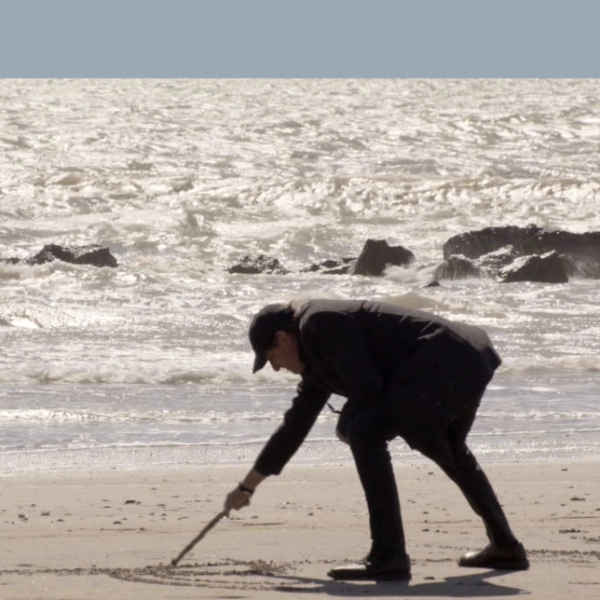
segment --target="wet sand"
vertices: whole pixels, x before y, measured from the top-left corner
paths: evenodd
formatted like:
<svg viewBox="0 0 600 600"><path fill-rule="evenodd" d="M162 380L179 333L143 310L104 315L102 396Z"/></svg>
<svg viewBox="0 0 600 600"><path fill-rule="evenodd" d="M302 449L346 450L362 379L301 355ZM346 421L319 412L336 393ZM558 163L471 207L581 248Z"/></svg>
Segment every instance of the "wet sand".
<svg viewBox="0 0 600 600"><path fill-rule="evenodd" d="M173 470L1 477L0 528L3 543L0 552L0 597L4 600L164 599L219 598L277 599L312 597L454 597L485 598L524 595L545 600L572 598L579 600L600 598L600 462L590 460L573 464L550 462L484 464L516 532L528 550L532 568L521 573L459 568L455 560L466 550L481 548L486 542L483 527L452 483L432 464L407 464L396 467L413 575L412 582L334 582L326 576L332 566L361 558L369 548L368 529L363 496L352 466L288 467L281 476L265 481L253 497L252 505L220 521L174 569L169 563L221 509L224 497L246 471L246 466Z"/></svg>

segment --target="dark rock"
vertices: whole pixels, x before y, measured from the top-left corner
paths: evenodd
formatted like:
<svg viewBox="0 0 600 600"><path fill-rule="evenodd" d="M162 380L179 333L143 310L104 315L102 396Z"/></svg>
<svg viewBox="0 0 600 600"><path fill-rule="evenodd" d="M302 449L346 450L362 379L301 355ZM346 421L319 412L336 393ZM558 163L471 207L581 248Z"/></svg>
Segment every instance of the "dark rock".
<svg viewBox="0 0 600 600"><path fill-rule="evenodd" d="M92 245L70 248L66 248L59 245L47 245L37 254L25 262L30 265L38 265L53 261L57 259L68 263L86 265L90 265L98 267L116 267L118 263L107 247L96 245Z"/></svg>
<svg viewBox="0 0 600 600"><path fill-rule="evenodd" d="M596 278L600 277L600 232L591 232L579 234L565 231L541 232L525 247L525 251L529 253L541 254L553 251L559 253L573 274L588 277Z"/></svg>
<svg viewBox="0 0 600 600"><path fill-rule="evenodd" d="M358 258L350 257L343 257L339 259L327 259L319 263L314 264L300 272L318 272L324 274L344 274L381 275L388 265L399 265L403 266L412 263L415 258L412 252L400 246L391 247L385 240L367 240L361 254ZM229 268L228 273L257 274L261 273L276 274L285 274L290 273L280 264L278 259L262 255L255 258L248 256L244 257L240 263Z"/></svg>
<svg viewBox="0 0 600 600"><path fill-rule="evenodd" d="M497 278L500 269L510 266L518 256L512 246L506 246L495 251L484 255L476 259L467 258L461 255L455 255L451 256L436 268L434 272L434 276L440 279L461 279L475 277L484 277Z"/></svg>
<svg viewBox="0 0 600 600"><path fill-rule="evenodd" d="M525 228L515 226L491 227L476 231L467 232L454 236L447 240L443 247L443 255L446 260L453 255L461 255L465 257L474 259L507 246L514 247L519 255L531 254L536 252L528 252L524 250L532 238L542 231L539 227L532 225Z"/></svg>
<svg viewBox="0 0 600 600"><path fill-rule="evenodd" d="M501 269L499 275L502 282L518 282L525 281L549 283L564 283L568 282L568 276L565 265L559 254L554 251L540 255L534 255L518 258L508 267Z"/></svg>
<svg viewBox="0 0 600 600"><path fill-rule="evenodd" d="M547 231L534 225L523 228L512 226L485 228L481 230L460 234L449 239L443 246L443 255L446 260L453 255L461 255L468 258L478 258L508 246L512 248L514 257L541 255L554 251L561 255L568 273L589 277L600 277L600 232L576 233L564 231Z"/></svg>
<svg viewBox="0 0 600 600"><path fill-rule="evenodd" d="M346 257L338 260L332 259L328 259L319 263L311 265L309 268L304 270L303 272L320 272L323 274L346 274L350 273L357 258L350 257Z"/></svg>
<svg viewBox="0 0 600 600"><path fill-rule="evenodd" d="M493 277L495 277L500 269L508 266L514 262L520 255L512 245L508 245L484 255L473 262L484 272Z"/></svg>
<svg viewBox="0 0 600 600"><path fill-rule="evenodd" d="M386 267L390 265L401 266L405 266L413 262L415 258L413 253L409 250L401 246L391 246L384 240L376 240L368 239L366 242L353 270L353 274L358 275L382 275Z"/></svg>
<svg viewBox="0 0 600 600"><path fill-rule="evenodd" d="M471 260L462 256L451 256L435 269L433 275L435 279L459 279L473 277L480 277L481 273L479 267Z"/></svg>
<svg viewBox="0 0 600 600"><path fill-rule="evenodd" d="M548 231L533 225L524 228L512 226L486 228L478 231L467 232L450 238L443 246L445 263L436 270L439 276L455 278L463 276L463 271L458 268L453 269L446 267L452 257L469 260L484 273L504 281L521 281L562 282L572 275L587 277L600 278L600 232L576 233L561 231Z"/></svg>
<svg viewBox="0 0 600 600"><path fill-rule="evenodd" d="M575 254L588 255L596 259L600 259L600 232L575 233L564 231L546 231L540 230L525 246L525 251L533 251L536 253L553 250L563 254Z"/></svg>
<svg viewBox="0 0 600 600"><path fill-rule="evenodd" d="M259 274L263 273L272 274L285 274L290 273L280 263L278 259L269 257L262 255L257 256L259 257L253 258L249 256L245 256L240 263L229 268L228 273L254 274Z"/></svg>

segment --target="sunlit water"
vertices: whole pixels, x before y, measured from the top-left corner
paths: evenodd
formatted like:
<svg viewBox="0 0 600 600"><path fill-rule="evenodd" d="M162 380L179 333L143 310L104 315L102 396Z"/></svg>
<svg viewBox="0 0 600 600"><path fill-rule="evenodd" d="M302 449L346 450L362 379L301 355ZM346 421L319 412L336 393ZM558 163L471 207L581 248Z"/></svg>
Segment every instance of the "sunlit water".
<svg viewBox="0 0 600 600"><path fill-rule="evenodd" d="M576 232L599 231L600 81L590 80L0 80L0 258L33 256L47 243L107 245L120 264L116 269L53 263L37 266L0 264L0 471L168 464L172 465L250 462L287 407L296 384L293 377L266 371L253 376L246 334L249 319L264 303L297 297L380 298L484 326L505 360L485 398L470 441L480 454L494 460L597 457L600 453L600 317L598 280L575 278L566 284L500 283L490 280L443 281L441 287L425 288L450 236L488 226L533 224ZM411 248L418 260L409 268L392 267L381 277L319 275L300 271L324 259L358 255L368 237ZM295 460L302 462L348 462L347 449L334 441L335 416L326 410ZM290 275L231 275L226 270L247 255L277 256ZM391 449L400 458L418 459L400 440Z"/></svg>

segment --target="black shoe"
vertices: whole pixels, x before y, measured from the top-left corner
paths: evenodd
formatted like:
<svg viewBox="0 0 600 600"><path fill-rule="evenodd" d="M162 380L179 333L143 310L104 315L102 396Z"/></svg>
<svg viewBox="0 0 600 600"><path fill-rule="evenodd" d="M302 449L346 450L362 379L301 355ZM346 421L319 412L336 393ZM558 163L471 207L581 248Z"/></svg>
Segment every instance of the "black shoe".
<svg viewBox="0 0 600 600"><path fill-rule="evenodd" d="M406 555L383 560L368 560L361 563L344 565L333 569L328 572L328 576L335 580L395 580L408 581L411 579L410 566L410 558Z"/></svg>
<svg viewBox="0 0 600 600"><path fill-rule="evenodd" d="M468 567L474 567L505 570L526 570L530 567L526 552L523 546L520 542L516 542L510 546L504 547L499 547L493 544L490 544L482 550L477 552L469 552L463 555L458 562L459 566Z"/></svg>

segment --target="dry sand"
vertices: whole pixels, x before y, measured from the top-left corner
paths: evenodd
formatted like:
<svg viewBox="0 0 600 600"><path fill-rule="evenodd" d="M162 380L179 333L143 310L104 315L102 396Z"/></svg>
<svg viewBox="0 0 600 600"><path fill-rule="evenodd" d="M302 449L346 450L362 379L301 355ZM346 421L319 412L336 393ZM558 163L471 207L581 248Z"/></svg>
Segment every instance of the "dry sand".
<svg viewBox="0 0 600 600"><path fill-rule="evenodd" d="M264 481L249 507L220 522L175 568L166 566L221 509L225 495L242 476L247 467L209 468L91 475L71 474L3 477L0 482L0 525L2 540L0 568L0 599L5 600L140 600L221 598L226 599L297 599L309 597L493 598L523 595L542 600L599 600L600 594L600 461L574 463L502 463L485 466L517 534L527 547L532 565L529 571L514 573L457 567L456 560L465 550L481 548L486 542L483 528L456 489L433 464L410 464L397 467L408 546L413 562L412 582L334 582L325 574L334 565L359 559L370 547L364 502L353 467L288 467L281 476Z"/></svg>

